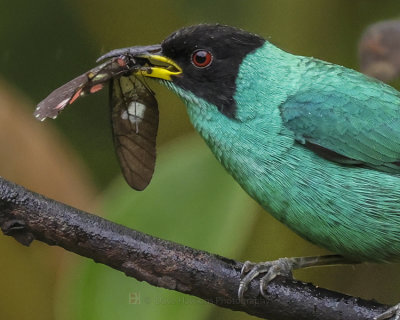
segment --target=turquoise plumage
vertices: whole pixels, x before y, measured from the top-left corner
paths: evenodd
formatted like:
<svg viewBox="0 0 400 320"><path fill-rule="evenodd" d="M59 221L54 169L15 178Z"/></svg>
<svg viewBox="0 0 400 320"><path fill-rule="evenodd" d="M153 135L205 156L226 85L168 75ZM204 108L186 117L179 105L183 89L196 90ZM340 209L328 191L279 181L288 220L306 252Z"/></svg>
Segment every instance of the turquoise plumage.
<svg viewBox="0 0 400 320"><path fill-rule="evenodd" d="M111 78L118 82L118 77L135 75L156 78L181 97L186 104L190 120L220 162L250 196L275 217L303 237L338 254L334 256L280 259L276 261L257 264L245 263L237 295L242 298L249 282L261 273L266 273L261 280L260 291L265 295L265 285L278 274L288 274L292 269L325 264L368 261L400 261L400 93L390 86L343 67L311 58L293 55L283 51L259 36L231 27L219 25L199 25L177 30L159 45L114 50L101 58L113 58L95 69L97 76L84 75L78 78L82 83L78 91L70 90L75 80L58 89L38 107L37 116L56 115L66 104L75 101L83 89L95 88L97 77L102 82ZM135 86L118 97L124 109L113 110L116 121L123 121L126 128L135 125L137 136L147 136L150 128L154 144L156 131L153 127L138 130L137 123L151 123L145 114L157 103L151 103L151 92L143 86L143 93L137 94ZM126 167L139 175L137 162L146 167L145 158L136 152L134 164L127 162ZM400 304L378 317L384 319L396 313L400 320ZM136 101L143 101L140 115L136 111ZM53 96L57 96L60 101L56 107L50 106L54 101ZM151 178L151 173L140 187L145 187ZM137 186L134 174L129 184ZM146 153L150 149L134 145Z"/></svg>
<svg viewBox="0 0 400 320"><path fill-rule="evenodd" d="M237 105L237 115L235 120L228 118L213 105L189 92L181 89L170 82L164 83L185 100L191 121L220 162L242 187L270 213L297 233L312 242L355 260L382 261L397 260L400 256L400 174L400 166L393 164L400 159L400 95L394 88L348 69L315 59L289 54L266 42L263 46L244 58L236 81L237 88L235 98ZM360 165L348 165L325 158L303 146L307 141L331 150L353 160L341 161Z"/></svg>

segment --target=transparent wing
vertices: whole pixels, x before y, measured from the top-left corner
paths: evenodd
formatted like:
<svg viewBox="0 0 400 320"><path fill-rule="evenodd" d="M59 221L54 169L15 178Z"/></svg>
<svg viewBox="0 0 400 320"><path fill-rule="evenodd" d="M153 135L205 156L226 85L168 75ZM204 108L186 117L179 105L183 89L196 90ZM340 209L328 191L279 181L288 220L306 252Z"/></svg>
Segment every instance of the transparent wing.
<svg viewBox="0 0 400 320"><path fill-rule="evenodd" d="M128 184L133 188L137 190L143 190L149 183L152 177L154 171L156 156L156 140L159 118L158 104L152 91L137 77L132 75L128 77L124 76L118 78L114 78L110 86L110 102L114 144L121 168L124 176Z"/></svg>

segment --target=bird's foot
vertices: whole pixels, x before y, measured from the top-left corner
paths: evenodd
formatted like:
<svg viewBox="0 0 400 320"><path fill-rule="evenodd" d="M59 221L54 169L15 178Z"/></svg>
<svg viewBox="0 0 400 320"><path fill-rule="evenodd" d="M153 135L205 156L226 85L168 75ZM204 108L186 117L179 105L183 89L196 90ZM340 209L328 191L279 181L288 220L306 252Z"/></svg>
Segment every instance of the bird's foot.
<svg viewBox="0 0 400 320"><path fill-rule="evenodd" d="M244 300L243 296L249 285L252 280L261 274L265 274L260 281L260 293L266 298L266 288L271 281L275 278L280 275L290 277L292 278L293 262L292 260L297 258L281 258L274 261L270 261L258 263L253 263L247 260L243 265L241 272L241 280L239 285L238 296L239 300L244 304Z"/></svg>
<svg viewBox="0 0 400 320"><path fill-rule="evenodd" d="M376 317L374 317L374 320L384 320L388 319L395 320L400 320L400 303L398 304L397 304L392 307L391 307L383 313Z"/></svg>
<svg viewBox="0 0 400 320"><path fill-rule="evenodd" d="M254 263L247 261L244 263L241 271L241 279L238 291L239 302L244 303L244 294L252 280L261 274L265 274L260 281L260 292L263 297L266 298L266 289L269 283L278 276L280 275L292 278L292 270L315 266L322 265L329 265L342 264L355 263L354 261L350 261L339 255L329 255L325 256L305 257L281 258L277 260L258 263Z"/></svg>

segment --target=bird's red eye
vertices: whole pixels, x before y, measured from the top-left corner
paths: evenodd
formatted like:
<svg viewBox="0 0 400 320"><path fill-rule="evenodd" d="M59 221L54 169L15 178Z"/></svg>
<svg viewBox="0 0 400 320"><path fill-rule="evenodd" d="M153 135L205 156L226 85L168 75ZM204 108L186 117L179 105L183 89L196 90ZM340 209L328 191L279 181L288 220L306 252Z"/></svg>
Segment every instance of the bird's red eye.
<svg viewBox="0 0 400 320"><path fill-rule="evenodd" d="M212 63L213 58L212 54L208 51L204 50L197 50L193 52L192 57L192 61L193 65L199 68L204 68L208 66Z"/></svg>

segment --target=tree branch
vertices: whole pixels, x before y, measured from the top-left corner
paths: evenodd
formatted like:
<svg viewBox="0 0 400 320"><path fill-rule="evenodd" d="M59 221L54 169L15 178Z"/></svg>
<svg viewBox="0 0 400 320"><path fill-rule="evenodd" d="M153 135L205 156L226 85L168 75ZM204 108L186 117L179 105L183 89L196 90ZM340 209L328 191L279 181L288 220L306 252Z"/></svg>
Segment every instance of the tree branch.
<svg viewBox="0 0 400 320"><path fill-rule="evenodd" d="M4 234L11 236L21 243L27 246L35 239L51 245L56 245L109 266L141 281L145 281L152 285L178 291L195 296L222 307L242 311L261 318L276 319L326 319L371 319L386 310L386 306L337 293L287 278L279 277L268 285L268 300L263 299L258 293L259 282L254 280L246 295L246 305L238 303L237 293L242 263L219 256L153 237L114 223L97 216L79 210L29 191L22 187L0 178L0 226Z"/></svg>

